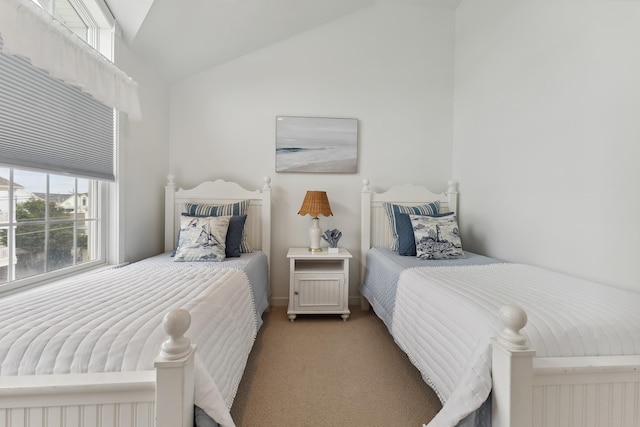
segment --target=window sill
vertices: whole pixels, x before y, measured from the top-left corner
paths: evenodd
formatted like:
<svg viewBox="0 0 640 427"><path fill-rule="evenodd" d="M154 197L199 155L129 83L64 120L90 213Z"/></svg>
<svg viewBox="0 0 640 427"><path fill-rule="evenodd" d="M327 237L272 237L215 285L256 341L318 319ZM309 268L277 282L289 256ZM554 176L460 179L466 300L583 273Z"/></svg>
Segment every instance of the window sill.
<svg viewBox="0 0 640 427"><path fill-rule="evenodd" d="M51 284L59 284L87 276L97 272L119 266L100 262L96 262L80 267L71 268L67 271L62 270L52 273L48 278L37 278L17 280L0 286L0 297L24 291L30 289Z"/></svg>

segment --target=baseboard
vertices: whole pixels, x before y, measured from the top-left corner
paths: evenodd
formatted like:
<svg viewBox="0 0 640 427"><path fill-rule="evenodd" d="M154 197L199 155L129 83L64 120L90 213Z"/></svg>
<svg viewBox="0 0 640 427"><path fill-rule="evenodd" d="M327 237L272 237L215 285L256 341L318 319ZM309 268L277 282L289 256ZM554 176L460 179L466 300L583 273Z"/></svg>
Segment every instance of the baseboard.
<svg viewBox="0 0 640 427"><path fill-rule="evenodd" d="M289 298L287 297L272 297L270 300L270 306L275 307L277 307L288 306L288 302Z"/></svg>
<svg viewBox="0 0 640 427"><path fill-rule="evenodd" d="M289 298L287 297L272 297L270 300L270 306L275 307L277 307L288 306ZM349 306L360 305L360 297L359 295L357 296L350 296L348 300L348 302Z"/></svg>
<svg viewBox="0 0 640 427"><path fill-rule="evenodd" d="M360 305L360 297L359 295L357 296L350 296L349 299L349 303L348 301L349 306Z"/></svg>

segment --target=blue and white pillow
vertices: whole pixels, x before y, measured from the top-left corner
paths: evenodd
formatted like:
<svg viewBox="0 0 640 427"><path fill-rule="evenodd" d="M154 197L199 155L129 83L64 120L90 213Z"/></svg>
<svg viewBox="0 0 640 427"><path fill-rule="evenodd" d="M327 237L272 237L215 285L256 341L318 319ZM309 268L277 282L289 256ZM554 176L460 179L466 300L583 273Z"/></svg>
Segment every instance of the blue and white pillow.
<svg viewBox="0 0 640 427"><path fill-rule="evenodd" d="M242 201L229 204L218 205L202 204L191 203L189 202L185 203L185 214L191 216L206 217L229 216L242 216L247 215L250 200L242 200ZM242 236L240 244L240 253L251 253L252 250L247 241L243 223Z"/></svg>
<svg viewBox="0 0 640 427"><path fill-rule="evenodd" d="M396 228L398 235L398 254L404 256L417 256L416 248L416 244L413 227L409 215L411 214L395 213ZM436 215L432 217L440 217L454 215L454 212L449 212L445 213L440 213Z"/></svg>
<svg viewBox="0 0 640 427"><path fill-rule="evenodd" d="M400 213L420 215L436 215L439 213L440 201L436 201L427 204L415 206L410 206L385 202L383 203L388 219L392 236L391 250L398 251L398 233L395 214Z"/></svg>
<svg viewBox="0 0 640 427"><path fill-rule="evenodd" d="M245 215L238 216L231 216L226 236L225 249L226 258L241 257L241 244L244 233L244 227L247 216ZM190 216L185 213L182 213L182 216ZM175 248L171 256L175 256ZM178 242L180 238L180 233L178 233Z"/></svg>
<svg viewBox="0 0 640 427"><path fill-rule="evenodd" d="M214 261L224 261L225 257L225 244L226 236L231 216L205 217L194 217L182 216L179 241L174 258L175 262Z"/></svg>
<svg viewBox="0 0 640 427"><path fill-rule="evenodd" d="M433 259L437 260L448 259L464 258L457 220L455 215L440 217L435 217L415 215L409 215L414 232L414 236L416 244L416 256L420 259Z"/></svg>

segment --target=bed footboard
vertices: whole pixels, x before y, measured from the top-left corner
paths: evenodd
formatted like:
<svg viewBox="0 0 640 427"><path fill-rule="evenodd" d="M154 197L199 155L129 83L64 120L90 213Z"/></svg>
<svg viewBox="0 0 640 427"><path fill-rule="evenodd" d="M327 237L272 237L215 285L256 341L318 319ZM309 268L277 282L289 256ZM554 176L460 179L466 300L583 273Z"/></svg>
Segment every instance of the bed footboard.
<svg viewBox="0 0 640 427"><path fill-rule="evenodd" d="M156 369L147 371L0 377L0 427L160 427L193 426L194 392L194 361L195 347L184 335L190 324L190 314L184 310L173 310L164 317L163 325L168 336L155 363Z"/></svg>
<svg viewBox="0 0 640 427"><path fill-rule="evenodd" d="M535 358L535 351L529 348L526 339L520 332L527 322L526 313L518 307L510 305L500 308L500 317L504 328L497 337L493 339L492 366L493 387L492 394L492 427L499 427L636 427L640 425L640 355L620 356Z"/></svg>
<svg viewBox="0 0 640 427"><path fill-rule="evenodd" d="M74 374L0 378L0 427L43 426L41 427L91 426L114 427L118 426L153 427L154 421L155 371L150 371L128 373Z"/></svg>

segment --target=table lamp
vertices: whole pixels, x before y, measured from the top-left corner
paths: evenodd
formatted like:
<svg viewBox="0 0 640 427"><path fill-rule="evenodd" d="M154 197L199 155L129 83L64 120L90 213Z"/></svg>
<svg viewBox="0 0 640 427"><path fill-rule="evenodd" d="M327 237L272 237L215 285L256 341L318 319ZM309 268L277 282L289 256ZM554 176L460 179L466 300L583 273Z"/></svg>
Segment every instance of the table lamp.
<svg viewBox="0 0 640 427"><path fill-rule="evenodd" d="M318 215L331 216L332 213L327 196L326 191L307 191L301 207L298 214L303 216L309 214L312 218L312 224L309 230L310 242L309 252L321 252L320 241L322 231L319 225Z"/></svg>

